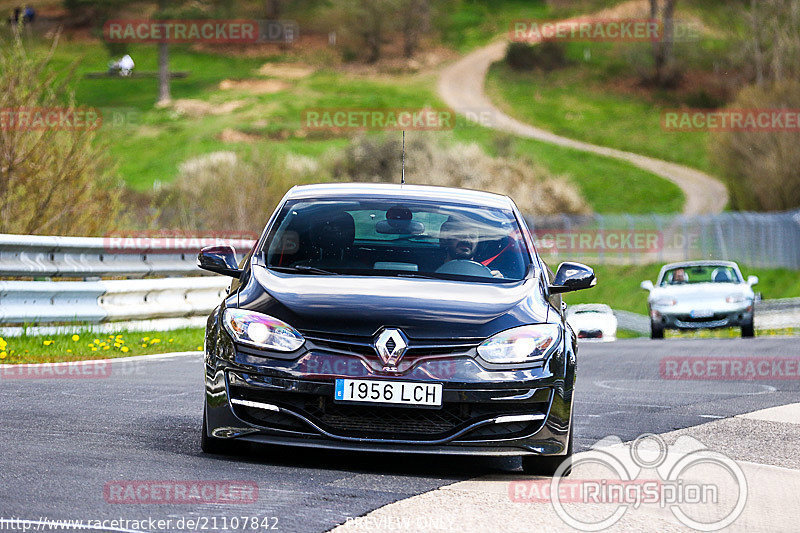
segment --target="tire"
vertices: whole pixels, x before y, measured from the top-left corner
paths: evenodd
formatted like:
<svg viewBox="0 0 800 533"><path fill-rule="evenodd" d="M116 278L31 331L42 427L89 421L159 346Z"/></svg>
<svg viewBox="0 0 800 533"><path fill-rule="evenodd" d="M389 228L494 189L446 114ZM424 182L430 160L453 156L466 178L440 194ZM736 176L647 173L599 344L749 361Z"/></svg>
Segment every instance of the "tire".
<svg viewBox="0 0 800 533"><path fill-rule="evenodd" d="M234 443L225 439L221 439L209 436L208 433L207 415L204 409L201 434L201 448L204 453L213 454L230 454L234 453L235 449Z"/></svg>
<svg viewBox="0 0 800 533"><path fill-rule="evenodd" d="M663 325L657 324L651 321L651 339L664 339L664 329Z"/></svg>
<svg viewBox="0 0 800 533"><path fill-rule="evenodd" d="M748 323L741 325L741 338L751 338L755 336L754 327L754 321L751 319Z"/></svg>
<svg viewBox="0 0 800 533"><path fill-rule="evenodd" d="M567 455L549 456L522 456L522 468L524 473L529 475L548 476L553 477L556 471L563 462L567 461L569 465L563 473L561 477L568 477L571 473L571 468L573 449L573 434L572 427L570 427L570 434L568 438Z"/></svg>

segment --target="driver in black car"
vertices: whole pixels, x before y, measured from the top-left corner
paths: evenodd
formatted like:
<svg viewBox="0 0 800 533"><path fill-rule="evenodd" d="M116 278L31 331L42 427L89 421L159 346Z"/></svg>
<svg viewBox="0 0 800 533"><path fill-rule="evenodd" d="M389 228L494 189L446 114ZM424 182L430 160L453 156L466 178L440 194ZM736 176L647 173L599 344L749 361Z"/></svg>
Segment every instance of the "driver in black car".
<svg viewBox="0 0 800 533"><path fill-rule="evenodd" d="M474 257L476 252L479 240L479 235L477 229L464 221L456 220L451 219L443 223L440 229L439 237L440 245L445 250L445 259L444 263L457 260L476 261ZM501 272L497 270L491 270L492 276L502 278L503 276Z"/></svg>

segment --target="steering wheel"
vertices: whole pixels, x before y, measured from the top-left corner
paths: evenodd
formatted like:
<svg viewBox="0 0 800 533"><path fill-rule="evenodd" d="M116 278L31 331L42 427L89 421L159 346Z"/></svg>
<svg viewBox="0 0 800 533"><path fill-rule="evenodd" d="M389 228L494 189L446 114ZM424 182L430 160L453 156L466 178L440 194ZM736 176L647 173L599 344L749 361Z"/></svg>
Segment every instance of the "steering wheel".
<svg viewBox="0 0 800 533"><path fill-rule="evenodd" d="M445 263L434 272L444 274L462 275L477 277L493 277L490 269L486 266L478 262L470 260L452 260Z"/></svg>

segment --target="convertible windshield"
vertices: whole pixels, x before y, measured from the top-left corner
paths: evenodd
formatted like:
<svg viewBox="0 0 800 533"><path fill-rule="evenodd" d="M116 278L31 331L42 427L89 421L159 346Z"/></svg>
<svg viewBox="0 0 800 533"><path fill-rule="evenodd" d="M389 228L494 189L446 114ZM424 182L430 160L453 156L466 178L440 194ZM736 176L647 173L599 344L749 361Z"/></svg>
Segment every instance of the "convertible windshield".
<svg viewBox="0 0 800 533"><path fill-rule="evenodd" d="M700 265L698 266L692 266L678 267L665 272L660 285L663 286L684 284L707 283L738 283L742 281L736 269L730 266L724 265Z"/></svg>
<svg viewBox="0 0 800 533"><path fill-rule="evenodd" d="M301 274L403 276L496 282L517 281L524 278L531 263L517 221L511 210L424 201L375 200L326 200L294 200L284 205L273 225L265 245L267 267L274 270Z"/></svg>

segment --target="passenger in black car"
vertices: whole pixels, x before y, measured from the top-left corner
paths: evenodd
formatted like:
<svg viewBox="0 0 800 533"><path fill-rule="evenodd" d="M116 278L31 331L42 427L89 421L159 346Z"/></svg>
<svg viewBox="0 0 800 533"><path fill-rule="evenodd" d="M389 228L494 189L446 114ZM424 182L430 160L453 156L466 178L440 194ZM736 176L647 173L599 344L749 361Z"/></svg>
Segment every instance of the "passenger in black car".
<svg viewBox="0 0 800 533"><path fill-rule="evenodd" d="M308 260L302 263L318 267L341 267L345 262L347 255L351 252L355 237L355 223L352 215L346 212L337 212L327 218L312 225L309 232L312 255Z"/></svg>

